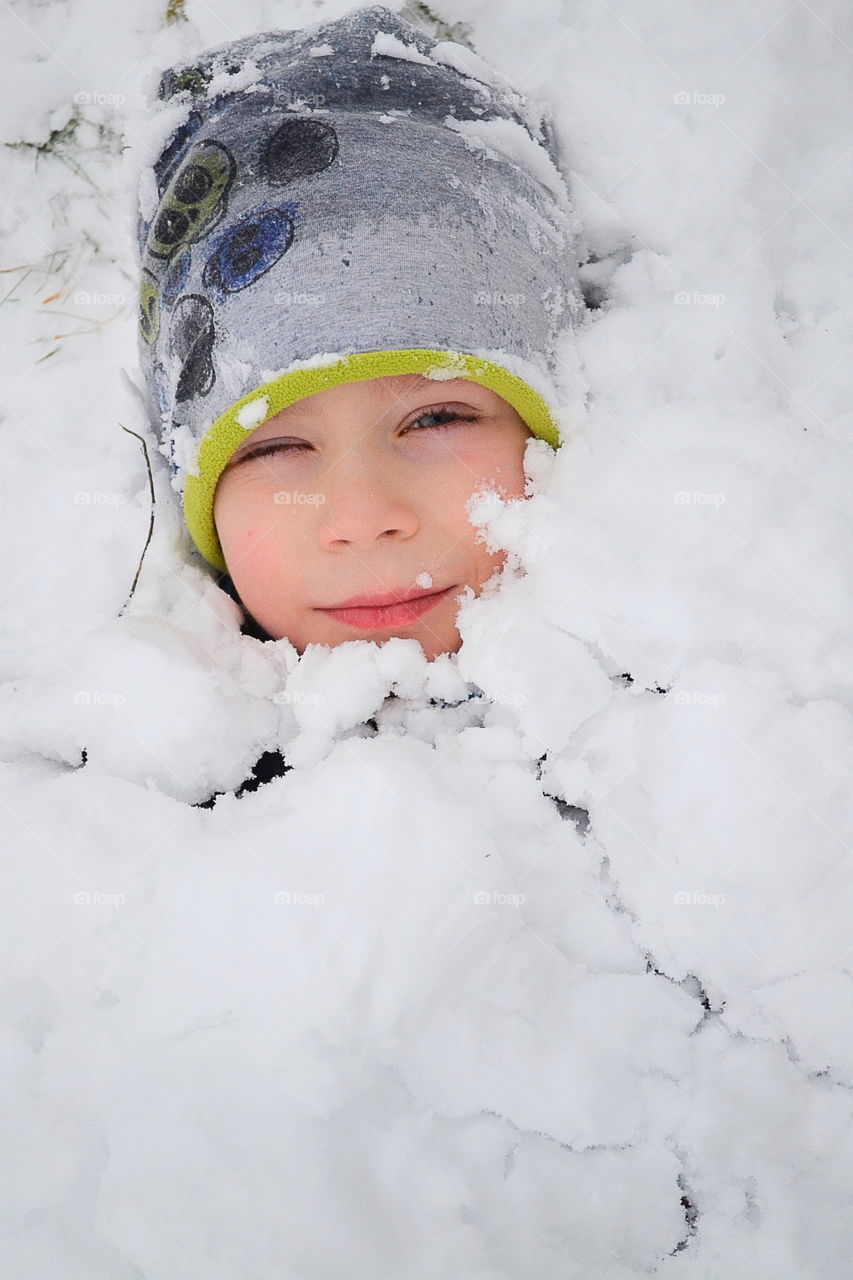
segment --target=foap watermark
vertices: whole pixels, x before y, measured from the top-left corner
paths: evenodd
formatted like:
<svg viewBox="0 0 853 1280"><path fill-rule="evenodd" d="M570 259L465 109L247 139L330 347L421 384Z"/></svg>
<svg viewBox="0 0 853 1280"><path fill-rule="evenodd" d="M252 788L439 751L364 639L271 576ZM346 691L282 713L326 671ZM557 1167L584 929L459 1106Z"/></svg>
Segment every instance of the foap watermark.
<svg viewBox="0 0 853 1280"><path fill-rule="evenodd" d="M276 693L273 697L273 701L278 704L319 706L325 699L325 695L318 693L311 693L291 692L287 690L283 690Z"/></svg>
<svg viewBox="0 0 853 1280"><path fill-rule="evenodd" d="M285 89L277 94L277 99L282 99L292 106L303 106L312 107L323 106L326 101L325 95L318 93L300 93L291 89Z"/></svg>
<svg viewBox="0 0 853 1280"><path fill-rule="evenodd" d="M526 701L525 695L518 693L493 693L488 696L490 701L497 704L521 707L525 705Z"/></svg>
<svg viewBox="0 0 853 1280"><path fill-rule="evenodd" d="M722 706L726 700L726 694L696 690L691 691L678 691L673 694L673 703L679 705L705 705L717 707Z"/></svg>
<svg viewBox="0 0 853 1280"><path fill-rule="evenodd" d="M478 891L473 896L474 903L478 905L500 905L519 906L525 904L526 898L524 894L514 894L495 891Z"/></svg>
<svg viewBox="0 0 853 1280"><path fill-rule="evenodd" d="M678 91L673 96L674 105L697 105L719 107L726 102L726 95L719 93L712 94L699 91Z"/></svg>
<svg viewBox="0 0 853 1280"><path fill-rule="evenodd" d="M278 291L272 296L275 302L285 307L308 306L316 306L323 305L326 301L326 295L307 292L285 291Z"/></svg>
<svg viewBox="0 0 853 1280"><path fill-rule="evenodd" d="M120 505L126 501L124 493L93 491L76 491L73 496L74 505Z"/></svg>
<svg viewBox="0 0 853 1280"><path fill-rule="evenodd" d="M273 496L274 503L278 505L323 505L326 500L325 494L319 493L308 493L300 491L276 491Z"/></svg>
<svg viewBox="0 0 853 1280"><path fill-rule="evenodd" d="M126 695L119 693L110 693L98 691L89 691L85 690L76 692L73 699L76 705L105 705L120 706L126 704Z"/></svg>
<svg viewBox="0 0 853 1280"><path fill-rule="evenodd" d="M678 505L695 505L720 506L724 504L726 500L725 495L720 493L707 493L695 491L677 491L673 496L674 503Z"/></svg>
<svg viewBox="0 0 853 1280"><path fill-rule="evenodd" d="M674 892L673 899L675 905L704 905L719 906L725 904L725 895L721 894L711 894L695 891L691 892L685 891Z"/></svg>
<svg viewBox="0 0 853 1280"><path fill-rule="evenodd" d="M491 306L511 306L515 307L524 305L527 296L522 293L508 293L501 291L479 291L474 294L474 305Z"/></svg>
<svg viewBox="0 0 853 1280"><path fill-rule="evenodd" d="M720 306L725 304L727 295L719 293L707 293L699 291L692 291L680 290L673 295L675 305L689 305Z"/></svg>
<svg viewBox="0 0 853 1280"><path fill-rule="evenodd" d="M126 896L121 893L107 893L100 891L78 891L73 896L73 902L77 905L98 905L121 906L126 904Z"/></svg>
<svg viewBox="0 0 853 1280"><path fill-rule="evenodd" d="M309 893L298 891L277 891L274 895L274 902L278 905L300 905L319 906L325 904L327 898L321 893Z"/></svg>
<svg viewBox="0 0 853 1280"><path fill-rule="evenodd" d="M124 306L128 300L126 295L122 293L108 293L95 290L77 289L72 296L73 304L79 306Z"/></svg>
<svg viewBox="0 0 853 1280"><path fill-rule="evenodd" d="M126 101L126 95L118 93L105 92L97 90L80 90L73 95L73 103L78 106L87 106L91 105L113 107L123 105Z"/></svg>

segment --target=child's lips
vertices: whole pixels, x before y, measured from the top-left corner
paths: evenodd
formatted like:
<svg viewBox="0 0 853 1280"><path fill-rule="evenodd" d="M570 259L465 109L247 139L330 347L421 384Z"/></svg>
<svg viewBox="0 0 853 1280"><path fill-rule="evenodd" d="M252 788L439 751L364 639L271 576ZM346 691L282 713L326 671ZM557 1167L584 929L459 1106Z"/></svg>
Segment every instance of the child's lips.
<svg viewBox="0 0 853 1280"><path fill-rule="evenodd" d="M362 630L377 629L408 624L414 621L458 588L452 586L440 591L401 598L387 593L383 596L351 598L363 601L372 599L375 603L353 605L348 604L320 610L337 620ZM386 604L376 604L376 600L391 600Z"/></svg>

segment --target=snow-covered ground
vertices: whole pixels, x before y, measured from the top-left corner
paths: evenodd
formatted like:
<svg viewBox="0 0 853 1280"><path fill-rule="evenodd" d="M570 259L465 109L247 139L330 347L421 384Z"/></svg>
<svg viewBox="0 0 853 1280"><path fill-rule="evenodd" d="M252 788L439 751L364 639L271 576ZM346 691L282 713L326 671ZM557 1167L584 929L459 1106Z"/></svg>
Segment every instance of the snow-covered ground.
<svg viewBox="0 0 853 1280"><path fill-rule="evenodd" d="M0 1276L39 1280L620 1280L653 1274L673 1280L847 1280L853 1228L853 1012L851 856L850 332L853 319L850 130L853 16L845 1L539 0L440 0L432 11L524 90L549 100L586 241L589 323L565 347L565 380L573 433L559 453L530 444L531 499L474 512L495 544L513 553L502 583L462 609L462 651L427 665L413 641L296 651L241 634L236 607L192 557L165 470L135 396L135 184L146 135L143 92L166 64L237 36L341 16L347 3L186 1L185 18L167 23L163 2L21 1L4 6L0 314L2 610L2 767ZM195 807L215 792L233 793L262 752L280 747L292 769L254 792ZM148 437L156 488L155 529L135 592L124 609L149 529L150 502L143 446L121 426Z"/></svg>

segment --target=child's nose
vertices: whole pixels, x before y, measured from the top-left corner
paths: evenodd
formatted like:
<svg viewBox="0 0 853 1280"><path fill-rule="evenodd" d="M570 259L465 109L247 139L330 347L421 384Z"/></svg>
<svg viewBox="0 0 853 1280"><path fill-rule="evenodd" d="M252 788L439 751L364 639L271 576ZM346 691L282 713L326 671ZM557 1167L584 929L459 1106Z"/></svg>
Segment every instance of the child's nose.
<svg viewBox="0 0 853 1280"><path fill-rule="evenodd" d="M368 546L380 539L395 538L402 541L417 532L420 522L409 494L401 479L389 474L387 459L378 459L375 464L341 462L328 468L319 506L321 543L328 547L343 542Z"/></svg>

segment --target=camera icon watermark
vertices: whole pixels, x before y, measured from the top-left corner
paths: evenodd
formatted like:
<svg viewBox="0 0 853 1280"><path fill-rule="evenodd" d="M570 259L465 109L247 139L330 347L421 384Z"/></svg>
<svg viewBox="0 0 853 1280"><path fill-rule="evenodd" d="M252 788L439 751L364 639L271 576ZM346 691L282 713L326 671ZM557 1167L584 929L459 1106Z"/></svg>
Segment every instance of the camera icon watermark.
<svg viewBox="0 0 853 1280"><path fill-rule="evenodd" d="M273 500L276 505L323 505L326 500L325 494L319 493L308 493L300 491L276 491L273 496Z"/></svg>
<svg viewBox="0 0 853 1280"><path fill-rule="evenodd" d="M119 693L110 693L98 691L81 690L75 693L73 699L74 703L78 705L103 705L120 706L126 704L126 695Z"/></svg>
<svg viewBox="0 0 853 1280"><path fill-rule="evenodd" d="M285 307L306 306L316 306L323 305L326 301L326 295L307 292L279 291L272 296L274 301Z"/></svg>
<svg viewBox="0 0 853 1280"><path fill-rule="evenodd" d="M123 105L126 101L126 95L117 93L107 93L95 90L88 91L82 90L73 94L73 103L78 106L87 106L91 105L113 107Z"/></svg>
<svg viewBox="0 0 853 1280"><path fill-rule="evenodd" d="M696 91L689 92L681 90L673 95L674 105L709 105L717 108L725 103L727 97L723 94L712 94Z"/></svg>
<svg viewBox="0 0 853 1280"><path fill-rule="evenodd" d="M273 697L273 702L277 704L292 705L302 705L319 706L325 699L325 695L318 693L310 693L292 692L283 690L276 693Z"/></svg>
<svg viewBox="0 0 853 1280"><path fill-rule="evenodd" d="M718 306L724 305L727 297L723 294L713 293L679 291L673 295L675 305L695 305Z"/></svg>
<svg viewBox="0 0 853 1280"><path fill-rule="evenodd" d="M77 289L72 296L73 304L79 306L125 306L128 297L122 293L108 293L82 289Z"/></svg>
<svg viewBox="0 0 853 1280"><path fill-rule="evenodd" d="M719 507L725 503L726 499L725 495L720 493L712 493L677 491L673 496L674 503L678 505L702 505Z"/></svg>
<svg viewBox="0 0 853 1280"><path fill-rule="evenodd" d="M478 905L499 905L520 906L525 903L527 897L523 894L514 894L495 891L478 891L473 896L474 903Z"/></svg>
<svg viewBox="0 0 853 1280"><path fill-rule="evenodd" d="M309 107L314 107L323 106L327 100L324 94L311 92L309 93L303 93L290 89L286 89L281 91L280 97L291 106L296 107L302 106Z"/></svg>
<svg viewBox="0 0 853 1280"><path fill-rule="evenodd" d="M527 296L522 293L508 293L501 291L476 291L473 296L475 305L488 306L506 306L515 307L524 305Z"/></svg>
<svg viewBox="0 0 853 1280"><path fill-rule="evenodd" d="M678 691L673 694L672 703L679 705L704 705L718 707L724 705L727 696L723 694L697 690L692 691Z"/></svg>
<svg viewBox="0 0 853 1280"><path fill-rule="evenodd" d="M120 505L126 501L124 493L93 491L76 491L73 496L74 505Z"/></svg>

